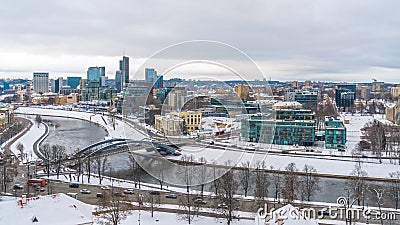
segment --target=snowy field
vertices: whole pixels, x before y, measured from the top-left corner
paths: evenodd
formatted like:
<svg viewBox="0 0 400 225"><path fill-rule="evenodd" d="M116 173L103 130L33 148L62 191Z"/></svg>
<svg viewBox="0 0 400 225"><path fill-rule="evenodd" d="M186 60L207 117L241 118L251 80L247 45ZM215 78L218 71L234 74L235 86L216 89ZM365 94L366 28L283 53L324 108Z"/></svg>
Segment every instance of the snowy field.
<svg viewBox="0 0 400 225"><path fill-rule="evenodd" d="M38 158L33 151L34 147L34 143L43 135L45 134L46 129L44 124L37 124L32 117L27 116L26 119L29 119L32 123L33 124L31 128L21 137L17 140L10 146L10 150L16 155L20 154L19 153L17 149L18 144L22 144L24 147L24 152L27 154L28 160L34 160L38 159Z"/></svg>

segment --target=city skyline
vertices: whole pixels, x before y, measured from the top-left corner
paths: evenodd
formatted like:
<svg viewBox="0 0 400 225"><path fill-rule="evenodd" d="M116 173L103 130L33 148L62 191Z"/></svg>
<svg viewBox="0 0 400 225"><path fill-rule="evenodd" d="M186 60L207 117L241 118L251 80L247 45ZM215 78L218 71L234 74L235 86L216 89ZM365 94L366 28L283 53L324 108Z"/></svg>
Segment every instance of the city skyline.
<svg viewBox="0 0 400 225"><path fill-rule="evenodd" d="M400 18L395 11L400 3L395 1L385 1L385 5L378 1L352 1L348 2L326 1L309 1L297 2L303 7L294 7L290 1L277 1L257 2L257 4L204 2L200 3L157 3L157 7L151 7L152 3L138 3L127 1L122 4L114 4L110 1L96 2L96 13L91 12L91 1L70 3L48 1L24 2L6 2L0 7L1 48L0 59L3 63L0 67L0 77L30 77L33 71L48 71L51 78L62 76L84 76L87 68L93 66L106 66L106 75L113 78L118 68L118 61L124 52L131 60L131 75L146 59L159 50L174 44L190 40L213 40L223 42L238 48L253 58L267 76L275 80L307 80L354 81L368 82L371 77L389 82L395 82L400 71L398 66L399 56L395 50L398 46ZM121 12L111 18L105 15L116 11ZM192 71L183 74L191 75Z"/></svg>

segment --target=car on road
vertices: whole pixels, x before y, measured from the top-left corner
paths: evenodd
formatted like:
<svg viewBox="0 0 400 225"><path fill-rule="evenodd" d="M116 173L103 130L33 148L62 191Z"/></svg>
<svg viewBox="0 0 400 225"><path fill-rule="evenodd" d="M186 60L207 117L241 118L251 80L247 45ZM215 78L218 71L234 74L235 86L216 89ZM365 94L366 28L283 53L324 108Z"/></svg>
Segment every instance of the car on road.
<svg viewBox="0 0 400 225"><path fill-rule="evenodd" d="M203 200L203 197L201 196L196 196L191 199L194 201L199 200Z"/></svg>
<svg viewBox="0 0 400 225"><path fill-rule="evenodd" d="M115 197L125 197L125 194L124 193L116 192L114 194Z"/></svg>
<svg viewBox="0 0 400 225"><path fill-rule="evenodd" d="M169 193L171 194L166 194L165 197L168 198L173 199L177 199L177 195L175 194Z"/></svg>
<svg viewBox="0 0 400 225"><path fill-rule="evenodd" d="M77 183L70 183L69 186L71 188L79 188L79 184Z"/></svg>
<svg viewBox="0 0 400 225"><path fill-rule="evenodd" d="M158 191L150 191L150 194L153 195L160 195L160 192Z"/></svg>
<svg viewBox="0 0 400 225"><path fill-rule="evenodd" d="M101 186L101 189L104 190L110 190L110 187L106 185L105 186Z"/></svg>
<svg viewBox="0 0 400 225"><path fill-rule="evenodd" d="M45 190L45 188L40 186L41 185L35 185L37 184L33 185L33 186L36 192L37 191L44 192Z"/></svg>
<svg viewBox="0 0 400 225"><path fill-rule="evenodd" d="M123 191L123 193L128 194L134 194L134 190L132 189L127 189Z"/></svg>
<svg viewBox="0 0 400 225"><path fill-rule="evenodd" d="M19 184L14 184L13 189L23 189L23 185Z"/></svg>
<svg viewBox="0 0 400 225"><path fill-rule="evenodd" d="M80 192L82 194L89 194L92 192L90 190L86 189L81 189Z"/></svg>
<svg viewBox="0 0 400 225"><path fill-rule="evenodd" d="M226 209L228 208L226 204L225 203L221 203L217 205L217 208L221 208Z"/></svg>
<svg viewBox="0 0 400 225"><path fill-rule="evenodd" d="M204 204L202 205L207 204L207 203L208 202L202 199L197 199L193 201L197 204Z"/></svg>
<svg viewBox="0 0 400 225"><path fill-rule="evenodd" d="M98 198L103 198L104 197L103 193L97 193L96 196Z"/></svg>

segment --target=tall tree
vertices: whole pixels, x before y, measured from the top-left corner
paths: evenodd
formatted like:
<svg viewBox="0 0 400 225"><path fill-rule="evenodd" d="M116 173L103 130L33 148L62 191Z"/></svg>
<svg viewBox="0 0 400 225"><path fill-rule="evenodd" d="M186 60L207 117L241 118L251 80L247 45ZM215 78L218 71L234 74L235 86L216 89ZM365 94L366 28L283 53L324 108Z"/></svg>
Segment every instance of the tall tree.
<svg viewBox="0 0 400 225"><path fill-rule="evenodd" d="M390 192L393 198L394 204L396 209L399 209L400 205L400 171L396 171L389 174L390 178L394 180L390 185Z"/></svg>
<svg viewBox="0 0 400 225"><path fill-rule="evenodd" d="M363 168L361 162L357 162L354 168L351 172L350 174L353 178L349 181L349 185L351 193L357 201L358 205L362 205L360 204L364 202L364 200L368 186L365 178L369 175L368 174Z"/></svg>
<svg viewBox="0 0 400 225"><path fill-rule="evenodd" d="M304 175L300 177L300 182L301 196L302 200L311 201L312 198L316 191L319 190L319 186L320 180L316 175L317 171L314 167L306 164L303 169Z"/></svg>
<svg viewBox="0 0 400 225"><path fill-rule="evenodd" d="M247 197L250 184L251 178L251 173L250 169L251 169L250 165L251 165L249 161L247 161L242 163L241 169L239 172L239 182L244 192L244 196Z"/></svg>
<svg viewBox="0 0 400 225"><path fill-rule="evenodd" d="M103 198L100 199L99 204L98 211L95 213L98 214L97 221L99 224L104 225L117 225L127 218L127 216L131 214L130 209L130 204L127 203L127 199L121 199L121 197L116 197L115 195L111 194L108 192L104 192L103 194Z"/></svg>
<svg viewBox="0 0 400 225"><path fill-rule="evenodd" d="M235 178L234 174L232 170L228 170L223 176L219 178L221 190L219 195L218 196L219 202L223 203L221 205L216 207L217 212L225 218L228 225L230 225L235 216L234 214L234 210L236 207L238 203L234 199L234 194L236 193L237 187L237 182Z"/></svg>
<svg viewBox="0 0 400 225"><path fill-rule="evenodd" d="M268 175L265 171L266 166L264 161L257 163L255 171L255 189L254 194L258 207L263 207L265 203L268 196L268 188L269 184L268 179L269 181Z"/></svg>
<svg viewBox="0 0 400 225"><path fill-rule="evenodd" d="M286 170L286 174L284 176L284 182L282 190L282 196L286 199L287 203L293 203L297 198L298 185L299 185L298 175L295 173L299 170L296 167L295 163L291 162L293 163L289 163L285 169Z"/></svg>

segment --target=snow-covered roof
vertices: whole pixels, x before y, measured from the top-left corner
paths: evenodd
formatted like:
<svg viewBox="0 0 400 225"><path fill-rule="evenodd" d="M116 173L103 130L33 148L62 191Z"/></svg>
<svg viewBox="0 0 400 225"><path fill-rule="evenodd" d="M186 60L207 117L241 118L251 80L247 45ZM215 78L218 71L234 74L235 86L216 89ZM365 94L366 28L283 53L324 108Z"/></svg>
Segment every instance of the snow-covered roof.
<svg viewBox="0 0 400 225"><path fill-rule="evenodd" d="M44 224L57 224L61 225L82 224L92 224L93 221L92 216L92 206L79 201L64 194L55 194L53 195L41 196L26 199L26 203L20 198L13 201L6 201L0 202L0 224L12 224L16 225L37 224L37 225ZM33 223L34 220L38 222Z"/></svg>
<svg viewBox="0 0 400 225"><path fill-rule="evenodd" d="M291 107L298 106L298 107L302 106L299 102L295 101L285 101L281 102L278 102L274 104L274 107L279 107L286 106Z"/></svg>

